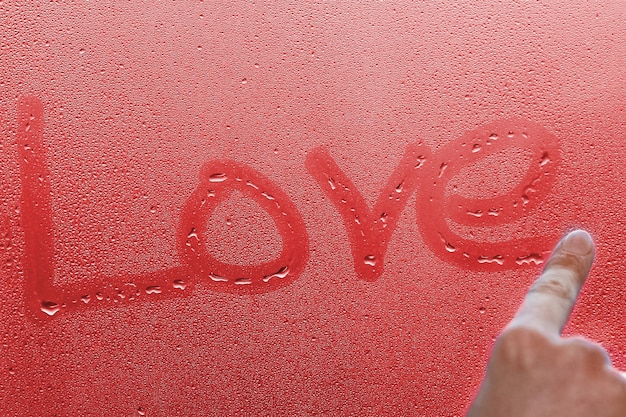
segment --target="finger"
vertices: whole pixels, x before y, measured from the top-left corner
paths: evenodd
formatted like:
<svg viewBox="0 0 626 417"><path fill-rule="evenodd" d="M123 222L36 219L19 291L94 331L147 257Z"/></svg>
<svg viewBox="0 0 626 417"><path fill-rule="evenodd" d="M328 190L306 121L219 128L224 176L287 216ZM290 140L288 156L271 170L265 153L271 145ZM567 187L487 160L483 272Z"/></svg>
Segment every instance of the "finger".
<svg viewBox="0 0 626 417"><path fill-rule="evenodd" d="M576 230L563 238L556 246L541 275L530 288L519 310L509 326L520 326L533 328L545 334L559 336L568 319L579 292L587 277L593 261L595 249L591 236L583 230Z"/></svg>

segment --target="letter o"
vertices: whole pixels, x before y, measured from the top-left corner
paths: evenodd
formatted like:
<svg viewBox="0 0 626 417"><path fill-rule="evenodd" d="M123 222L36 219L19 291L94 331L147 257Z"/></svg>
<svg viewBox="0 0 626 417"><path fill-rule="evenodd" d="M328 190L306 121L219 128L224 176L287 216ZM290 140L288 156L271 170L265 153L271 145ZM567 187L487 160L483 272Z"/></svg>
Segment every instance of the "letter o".
<svg viewBox="0 0 626 417"><path fill-rule="evenodd" d="M285 193L275 184L262 174L248 166L231 160L205 162L200 171L200 183L187 201L182 211L178 234L178 249L182 262L190 267L194 274L216 291L238 294L253 294L269 292L290 284L298 278L305 268L309 255L308 237L304 221L296 207ZM205 243L208 218L219 204L228 198L235 189L256 201L273 219L283 240L281 253L276 259L260 264L245 266L230 264L219 261L208 252Z"/></svg>

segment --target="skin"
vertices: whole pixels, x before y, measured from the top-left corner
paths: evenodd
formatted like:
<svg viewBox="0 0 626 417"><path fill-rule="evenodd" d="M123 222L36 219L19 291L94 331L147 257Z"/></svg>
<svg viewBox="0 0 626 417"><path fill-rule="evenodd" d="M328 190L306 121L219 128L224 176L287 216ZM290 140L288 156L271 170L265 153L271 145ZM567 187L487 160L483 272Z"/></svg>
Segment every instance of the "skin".
<svg viewBox="0 0 626 417"><path fill-rule="evenodd" d="M561 334L591 267L595 252L593 241L587 232L578 230L569 234L558 243L542 274L530 289L516 315L499 336L494 346L483 383L466 417L618 417L626 417L626 375L612 367L608 355L600 345L581 337L563 338Z"/></svg>

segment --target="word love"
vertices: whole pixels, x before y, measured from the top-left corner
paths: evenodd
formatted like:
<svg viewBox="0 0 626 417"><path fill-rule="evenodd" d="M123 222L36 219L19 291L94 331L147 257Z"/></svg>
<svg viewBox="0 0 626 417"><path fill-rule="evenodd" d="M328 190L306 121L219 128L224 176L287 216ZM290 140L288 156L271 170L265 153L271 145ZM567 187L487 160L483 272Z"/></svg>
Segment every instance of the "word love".
<svg viewBox="0 0 626 417"><path fill-rule="evenodd" d="M305 222L295 204L270 178L242 163L230 160L209 161L201 167L198 185L184 205L176 232L180 266L162 271L113 277L93 277L70 288L52 284L55 269L54 244L54 228L51 201L50 173L43 141L43 105L36 97L26 97L19 101L17 139L22 190L21 199L21 222L24 232L24 253L23 262L26 302L37 317L50 317L59 312L95 305L104 305L142 298L157 299L183 293L199 282L216 291L241 295L269 292L291 284L301 275L309 259L309 239ZM519 119L506 119L485 125L446 145L433 154L421 143L410 144L383 188L373 208L369 207L362 195L324 147L313 148L306 157L306 168L341 215L348 235L356 272L361 279L374 282L384 272L384 257L400 216L410 197L416 193L416 220L425 244L442 260L470 270L491 270L541 262L545 244L554 241L557 236L535 236L496 242L480 242L462 237L457 230L492 227L512 223L526 217L549 192L561 160L556 138L543 128L531 122ZM236 190L256 201L271 216L282 238L282 251L271 261L249 266L234 265L219 261L207 249L207 221L216 208ZM507 184L507 193L484 199L467 199L457 193L454 181L468 167L489 155L504 151L512 147L520 148L532 155L530 164L519 184Z"/></svg>

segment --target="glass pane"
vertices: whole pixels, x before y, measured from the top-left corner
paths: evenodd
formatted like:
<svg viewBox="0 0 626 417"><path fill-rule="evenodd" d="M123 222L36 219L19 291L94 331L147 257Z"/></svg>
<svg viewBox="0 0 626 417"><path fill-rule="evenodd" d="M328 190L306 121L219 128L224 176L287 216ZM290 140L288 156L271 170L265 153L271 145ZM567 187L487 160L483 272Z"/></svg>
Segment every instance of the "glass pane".
<svg viewBox="0 0 626 417"><path fill-rule="evenodd" d="M0 415L187 416L195 415L462 416L480 382L494 338L511 317L559 236L576 226L590 230L598 245L597 261L565 333L580 333L604 344L616 366L626 368L625 297L623 233L626 84L625 2L476 3L442 2L85 2L81 3L0 1L0 146L1 164L0 245L4 256L0 273Z"/></svg>

